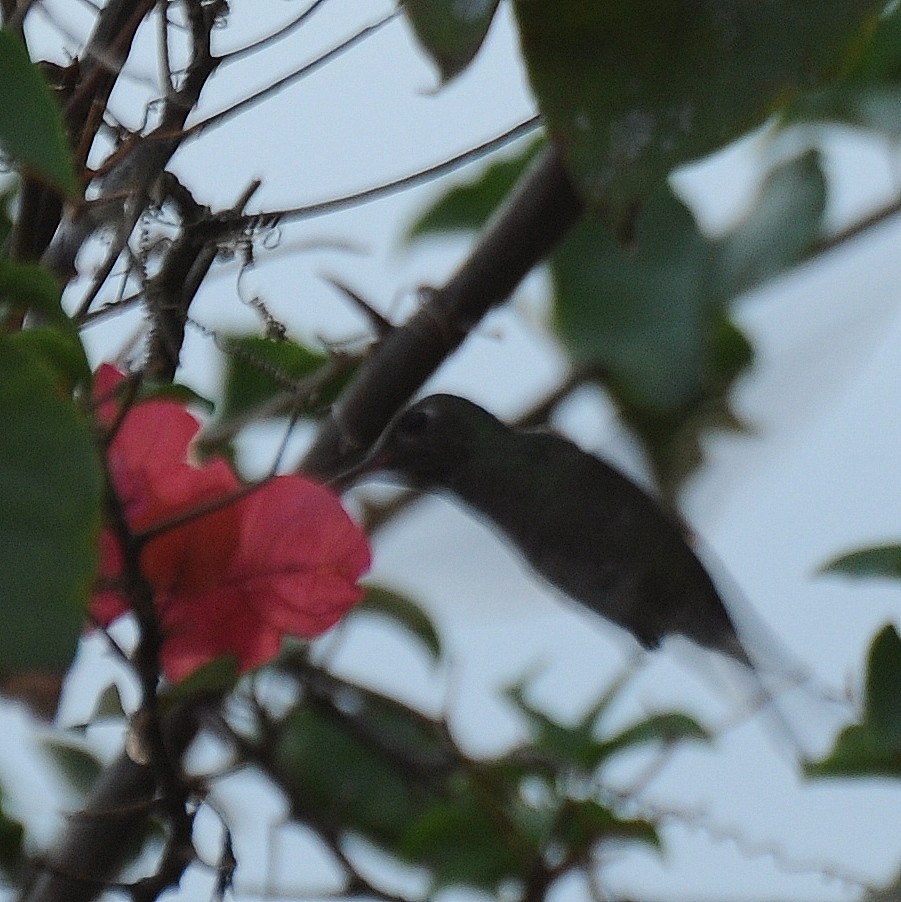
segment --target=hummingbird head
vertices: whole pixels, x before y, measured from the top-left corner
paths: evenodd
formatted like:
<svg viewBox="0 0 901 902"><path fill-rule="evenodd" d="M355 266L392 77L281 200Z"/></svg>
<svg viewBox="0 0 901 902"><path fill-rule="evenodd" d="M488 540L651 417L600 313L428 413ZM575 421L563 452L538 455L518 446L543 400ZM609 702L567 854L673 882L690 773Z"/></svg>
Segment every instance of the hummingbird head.
<svg viewBox="0 0 901 902"><path fill-rule="evenodd" d="M490 414L463 398L444 394L436 394L424 398L400 413L389 425L366 459L341 479L348 482L370 473L385 472L396 474L405 482L416 488L443 486L452 488L458 478L467 468L485 423L496 422Z"/></svg>

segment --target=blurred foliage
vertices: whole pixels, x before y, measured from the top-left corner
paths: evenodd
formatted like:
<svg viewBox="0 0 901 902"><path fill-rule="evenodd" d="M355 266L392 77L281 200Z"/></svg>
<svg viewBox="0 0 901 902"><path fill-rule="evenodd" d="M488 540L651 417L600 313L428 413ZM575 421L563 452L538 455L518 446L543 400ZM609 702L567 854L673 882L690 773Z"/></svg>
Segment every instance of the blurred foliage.
<svg viewBox="0 0 901 902"><path fill-rule="evenodd" d="M0 667L5 675L29 669L63 673L74 656L97 563L97 538L100 525L102 482L99 459L88 422L64 391L72 376L43 329L0 337L0 456L3 477L0 481L0 599Z"/></svg>
<svg viewBox="0 0 901 902"><path fill-rule="evenodd" d="M103 764L96 754L86 745L70 738L59 738L50 736L43 741L43 748L50 758L55 770L83 800L98 781L103 769Z"/></svg>
<svg viewBox="0 0 901 902"><path fill-rule="evenodd" d="M717 24L683 16L688 4L586 3L576 0L518 0L515 7L530 77L552 138L564 142L575 178L588 200L601 200L608 218L586 220L549 262L553 295L551 327L575 365L604 387L648 452L667 494L701 461L701 437L710 428L739 428L729 404L730 388L752 360L752 348L729 317L734 299L804 261L822 238L827 188L816 153L808 153L771 171L746 217L720 238L707 235L664 180L673 167L714 149L777 112L785 123L839 121L897 137L901 99L901 8L871 0L815 0L689 4L695 13L741 9L748 13L740 54ZM284 790L293 819L311 828L351 868L344 840L361 836L400 863L424 868L431 893L453 885L541 899L563 877L595 868L597 853L615 842L656 849L663 844L658 824L634 816L605 784L606 769L621 756L708 738L700 724L680 712L657 713L621 729L609 726L618 684L571 724L532 704L525 681L508 689L506 700L522 719L523 740L500 755L479 758L460 747L448 722L314 665L305 646L289 647L273 668L295 690L290 703L270 710L261 698L235 735L241 764L252 761ZM35 265L0 257L0 673L65 670L75 651L96 563L103 490L97 440L82 409L90 382L87 358L52 275ZM227 372L219 422L321 412L336 399L357 364L276 336L240 336L226 341ZM0 147L16 167L73 195L80 191L54 98L17 38L0 30ZM901 640L894 626L885 626L869 649L862 717L840 734L830 755L806 768L811 777L899 777L901 761ZM402 10L445 82L467 68L483 43L498 1L407 0ZM479 229L508 195L543 143L536 140L515 157L490 163L471 184L451 189L411 227L408 239ZM350 618L386 617L436 663L443 661L440 635L413 599L375 585ZM252 679L238 680L232 661L220 660L163 693L160 709L202 697L245 693ZM82 793L96 781L101 763L80 745L53 739L46 744L55 767ZM887 546L843 556L829 566L837 574L897 577L901 572L901 546ZM22 864L23 827L4 810L0 814L0 871L14 879ZM210 403L182 387L142 385L138 394ZM95 711L95 720L125 716L117 692L108 692ZM0 247L7 246L16 205L0 196ZM347 891L364 895L362 877L350 871ZM150 839L157 842L164 831L151 825ZM131 842L136 855L146 834Z"/></svg>
<svg viewBox="0 0 901 902"><path fill-rule="evenodd" d="M464 70L476 55L484 40L500 0L484 0L450 3L445 0L405 0L402 7L418 42L438 68L443 83Z"/></svg>
<svg viewBox="0 0 901 902"><path fill-rule="evenodd" d="M26 172L44 178L68 194L74 196L80 193L64 130L54 98L38 67L32 63L23 44L10 32L0 29L0 149Z"/></svg>
<svg viewBox="0 0 901 902"><path fill-rule="evenodd" d="M710 153L780 111L801 92L827 82L855 60L886 0L788 0L762 4L753 0L735 0L725 5L719 0L587 4L581 0L518 0L514 5L526 68L549 133L563 151L566 164L585 202L617 225L639 204L656 193L672 169Z"/></svg>
<svg viewBox="0 0 901 902"><path fill-rule="evenodd" d="M305 413L319 412L331 404L353 375L353 365L332 366L337 357L284 339L250 335L230 338L226 341L227 367L219 417L225 421L251 413L258 419L269 416L289 416L296 412Z"/></svg>
<svg viewBox="0 0 901 902"><path fill-rule="evenodd" d="M419 604L397 591L381 586L369 584L366 588L366 595L345 617L344 622L352 622L360 617L374 616L383 618L389 621L424 648L433 660L439 660L442 652L440 636L428 616Z"/></svg>
<svg viewBox="0 0 901 902"><path fill-rule="evenodd" d="M893 544L888 544L882 546L863 549L848 553L834 559L822 568L822 572L855 577L874 577L901 578L901 545Z"/></svg>
<svg viewBox="0 0 901 902"><path fill-rule="evenodd" d="M493 894L512 884L523 888L534 882L546 888L568 873L591 868L599 850L611 843L634 842L658 848L661 839L654 823L624 815L604 787L604 768L625 752L708 738L703 728L685 714L655 714L622 730L611 732L605 721L624 684L620 682L574 724L563 723L528 702L525 682L511 687L506 696L524 720L524 739L502 755L490 758L471 757L456 741L448 724L380 693L341 678L311 663L302 648L282 656L277 669L297 682L298 703L277 717L262 714L256 730L242 734L245 754L277 779L290 799L292 816L333 844L353 835L365 838L401 862L427 870L430 894L449 886L471 886ZM395 618L402 624L409 618L404 611Z"/></svg>
<svg viewBox="0 0 901 902"><path fill-rule="evenodd" d="M20 822L9 815L6 810L5 799L0 791L0 874L7 879L15 879L24 868L23 851L24 830Z"/></svg>
<svg viewBox="0 0 901 902"><path fill-rule="evenodd" d="M423 213L419 215L407 230L405 237L409 243L419 238L455 232L470 232L481 228L514 188L526 167L547 144L542 138L531 142L516 155L488 162L473 181L450 188Z"/></svg>
<svg viewBox="0 0 901 902"><path fill-rule="evenodd" d="M841 76L819 90L804 92L789 109L787 116L789 121L816 121L841 122L876 131L895 138L901 133L901 6L890 3L869 41L865 42L853 64L847 67Z"/></svg>
<svg viewBox="0 0 901 902"><path fill-rule="evenodd" d="M859 722L846 727L838 736L830 753L821 761L808 764L805 769L809 776L822 777L849 776L853 777L870 776L901 777L901 638L893 625L886 625L874 639L869 652L865 677L865 691L862 715Z"/></svg>

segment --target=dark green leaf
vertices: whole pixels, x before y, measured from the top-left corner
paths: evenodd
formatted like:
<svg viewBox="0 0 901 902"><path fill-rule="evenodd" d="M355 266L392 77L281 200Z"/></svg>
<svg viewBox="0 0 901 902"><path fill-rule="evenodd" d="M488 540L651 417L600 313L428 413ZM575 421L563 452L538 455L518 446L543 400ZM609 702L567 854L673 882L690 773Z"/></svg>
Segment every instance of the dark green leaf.
<svg viewBox="0 0 901 902"><path fill-rule="evenodd" d="M297 380L310 376L323 368L330 360L328 355L288 341L251 336L229 339L226 347L228 358L221 418L228 419L247 412L260 410L268 404L290 392ZM319 409L331 403L349 379L349 373L343 373L340 377L327 380L315 397L309 399L308 409ZM290 415L291 409L282 409L276 412L280 416Z"/></svg>
<svg viewBox="0 0 901 902"><path fill-rule="evenodd" d="M24 169L53 183L72 196L78 196L79 189L60 116L49 88L38 69L30 60L21 42L9 32L0 29L0 148Z"/></svg>
<svg viewBox="0 0 901 902"><path fill-rule="evenodd" d="M839 574L860 577L876 577L901 578L901 545L887 545L879 547L875 547L859 550L839 557L826 564L822 568L822 572Z"/></svg>
<svg viewBox="0 0 901 902"><path fill-rule="evenodd" d="M565 151L566 162L585 201L620 223L639 201L657 191L673 168L705 155L766 120L799 93L835 76L865 41L871 25L885 3L881 0L799 0L793 3L745 3L725 9L716 0L672 3L638 8L626 3L586 3L582 0L517 0L514 5L529 77L551 136Z"/></svg>
<svg viewBox="0 0 901 902"><path fill-rule="evenodd" d="M710 739L710 734L695 719L680 713L665 713L652 716L624 730L615 736L598 744L598 764L615 753L637 747L653 744L669 745L686 740L699 740L706 741Z"/></svg>
<svg viewBox="0 0 901 902"><path fill-rule="evenodd" d="M436 888L452 885L469 885L494 893L503 881L523 876L528 858L522 849L520 854L505 840L503 827L496 813L470 790L460 792L452 801L437 803L409 825L399 850L404 859L431 867ZM511 839L515 839L513 832L509 831Z"/></svg>
<svg viewBox="0 0 901 902"><path fill-rule="evenodd" d="M722 243L719 266L721 274L723 296L728 297L737 295L764 282L788 268L801 259L820 237L827 196L826 184L817 152L811 151L772 172L764 183L751 212Z"/></svg>
<svg viewBox="0 0 901 902"><path fill-rule="evenodd" d="M752 346L728 317L728 307L733 298L799 262L820 234L825 201L824 182L816 155L809 154L770 173L749 216L727 238L715 241L702 234L689 210L667 188L650 197L634 219L630 245L625 248L602 220L587 218L562 244L550 263L555 295L555 325L576 364L597 376L616 401L623 416L645 444L664 495L668 497L702 459L701 437L709 430L742 428L729 405L730 386L752 361Z"/></svg>
<svg viewBox="0 0 901 902"><path fill-rule="evenodd" d="M901 639L893 625L886 625L875 638L869 651L866 679L866 693L863 719L861 723L848 726L839 735L832 750L824 760L806 765L806 773L811 776L901 776Z"/></svg>
<svg viewBox="0 0 901 902"><path fill-rule="evenodd" d="M467 184L451 188L419 217L408 230L406 236L408 242L427 235L463 231L476 231L483 226L510 192L533 158L544 145L544 140L532 142L514 157L496 161L485 167L475 179Z"/></svg>
<svg viewBox="0 0 901 902"><path fill-rule="evenodd" d="M24 830L20 822L10 817L5 810L5 806L0 804L0 873L9 878L14 878L20 874L24 863L23 854L23 848ZM4 801L0 794L0 803Z"/></svg>
<svg viewBox="0 0 901 902"><path fill-rule="evenodd" d="M447 81L465 69L479 50L491 24L499 0L419 0L405 0L402 7L413 29L419 43L438 67L443 82Z"/></svg>
<svg viewBox="0 0 901 902"><path fill-rule="evenodd" d="M584 855L594 846L600 843L617 840L626 840L642 842L657 848L661 845L656 829L651 823L643 820L622 819L612 810L591 799L576 801L570 800L563 807L560 814L558 835L573 857Z"/></svg>
<svg viewBox="0 0 901 902"><path fill-rule="evenodd" d="M890 747L894 748L898 756L897 763L901 769L901 639L893 625L886 625L875 638L870 649L867 672L866 691L866 719L874 733Z"/></svg>
<svg viewBox="0 0 901 902"><path fill-rule="evenodd" d="M36 327L8 336L9 345L17 345L25 351L43 359L50 369L57 373L63 386L68 392L80 385L89 385L91 381L91 372L83 346L74 330L60 330L50 327Z"/></svg>
<svg viewBox="0 0 901 902"><path fill-rule="evenodd" d="M408 775L429 773L436 781L453 770L456 763L455 752L451 745L443 724L395 700L366 689L359 688L358 704L353 706L353 718L358 727L369 739L372 744L392 760L399 763Z"/></svg>
<svg viewBox="0 0 901 902"><path fill-rule="evenodd" d="M623 417L638 434L649 453L662 492L670 497L679 483L701 460L700 436L708 429L730 423L727 392L736 374L733 357L722 354L722 338L738 331L725 329L724 299L717 290L717 247L700 233L689 211L668 190L651 199L635 220L634 246L625 249L602 220L585 219L563 243L551 261L556 326L576 365L599 375L599 380L616 401ZM731 371L720 369L724 361Z"/></svg>
<svg viewBox="0 0 901 902"><path fill-rule="evenodd" d="M94 786L103 770L102 762L87 748L62 739L46 738L43 744L57 770L80 795L85 796Z"/></svg>
<svg viewBox="0 0 901 902"><path fill-rule="evenodd" d="M79 384L87 384L90 380L90 369L80 337L72 322L62 309L60 285L51 273L39 265L2 258L0 262L0 321L11 312L33 312L38 323L46 324L25 332L20 339L43 355L53 368L69 382L70 387Z"/></svg>
<svg viewBox="0 0 901 902"><path fill-rule="evenodd" d="M841 732L828 756L821 761L806 764L804 770L808 777L875 777L879 776L894 777L901 775L901 752L889 748L875 736L866 725L851 725Z"/></svg>
<svg viewBox="0 0 901 902"><path fill-rule="evenodd" d="M215 406L212 401L198 393L189 387L181 384L169 382L159 383L151 383L142 381L136 400L169 400L177 402L184 406L195 404L210 414Z"/></svg>
<svg viewBox="0 0 901 902"><path fill-rule="evenodd" d="M50 272L37 264L18 261L7 258L0 258L0 310L7 306L19 310L33 309L56 326L68 321L60 305L61 292L60 285Z"/></svg>
<svg viewBox="0 0 901 902"><path fill-rule="evenodd" d="M95 705L91 718L91 722L106 720L117 720L125 717L125 712L120 693L118 688L115 684L111 684L102 692Z"/></svg>
<svg viewBox="0 0 901 902"><path fill-rule="evenodd" d="M559 723L527 701L525 697L525 684L521 682L505 689L505 695L526 718L531 728L529 746L534 746L541 756L571 769L576 768L590 770L596 762L598 742L595 736L597 715L594 711L575 726L567 726Z"/></svg>
<svg viewBox="0 0 901 902"><path fill-rule="evenodd" d="M564 242L552 260L557 326L577 365L604 372L618 397L646 409L670 412L697 398L702 389L707 363L706 347L713 317L721 315L711 302L714 249L698 230L691 214L668 190L651 199L636 220L634 247L623 248L606 224L596 219L585 219Z"/></svg>
<svg viewBox="0 0 901 902"><path fill-rule="evenodd" d="M7 338L0 340L0 497L0 599L0 667L7 671L47 669L57 672L68 665L74 653L96 566L102 492L100 467L88 425L69 399L60 394L57 375L40 355Z"/></svg>
<svg viewBox="0 0 901 902"><path fill-rule="evenodd" d="M617 753L638 746L658 743L669 744L686 740L709 739L707 731L691 717L678 713L665 713L652 716L628 728L611 738L598 738L599 722L615 695L607 692L574 726L563 725L528 703L524 695L524 685L520 683L507 689L505 694L528 719L532 727L531 743L544 756L569 769L577 768L592 771ZM617 683L614 692L622 688L622 683Z"/></svg>
<svg viewBox="0 0 901 902"><path fill-rule="evenodd" d="M790 111L790 120L839 121L897 136L901 130L901 7L896 6L887 14L882 16L870 40L861 44L859 55L834 83L819 91L801 95Z"/></svg>
<svg viewBox="0 0 901 902"><path fill-rule="evenodd" d="M4 247L8 236L12 228L12 209L16 193L13 187L7 186L6 190L0 190L0 247Z"/></svg>
<svg viewBox="0 0 901 902"><path fill-rule="evenodd" d="M439 635L428 616L418 604L394 591L383 587L369 585L363 600L346 615L345 621L360 615L374 614L387 617L420 642L434 659L441 658L441 644Z"/></svg>
<svg viewBox="0 0 901 902"><path fill-rule="evenodd" d="M235 686L239 678L239 673L236 661L233 657L220 657L206 663L175 685L167 687L162 695L166 707L190 700L206 696L217 696L227 693Z"/></svg>
<svg viewBox="0 0 901 902"><path fill-rule="evenodd" d="M379 844L385 843L391 848L417 811L421 789L402 768L365 741L347 722L318 706L305 705L297 710L285 724L275 749L275 757L280 772L295 790L304 811L316 822L340 825L348 830L358 832Z"/></svg>

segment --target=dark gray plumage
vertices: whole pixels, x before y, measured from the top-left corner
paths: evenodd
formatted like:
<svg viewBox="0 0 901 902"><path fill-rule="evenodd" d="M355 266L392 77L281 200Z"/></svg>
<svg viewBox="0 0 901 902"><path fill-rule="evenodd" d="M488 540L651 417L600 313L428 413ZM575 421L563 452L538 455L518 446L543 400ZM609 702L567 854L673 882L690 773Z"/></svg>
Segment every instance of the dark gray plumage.
<svg viewBox="0 0 901 902"><path fill-rule="evenodd" d="M445 490L490 521L519 549L524 557L542 577L574 599L633 634L644 647L653 648L668 634L679 634L752 666L716 586L684 537L678 524L645 492L616 470L557 435L514 430L480 407L454 395L432 395L413 405L394 419L365 462L350 475L389 470L416 488Z"/></svg>

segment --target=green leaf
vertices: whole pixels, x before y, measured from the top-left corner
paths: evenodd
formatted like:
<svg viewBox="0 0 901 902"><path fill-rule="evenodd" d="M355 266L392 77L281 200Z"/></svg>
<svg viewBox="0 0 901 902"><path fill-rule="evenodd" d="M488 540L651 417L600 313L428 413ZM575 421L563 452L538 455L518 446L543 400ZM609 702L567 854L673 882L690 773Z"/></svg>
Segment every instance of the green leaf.
<svg viewBox="0 0 901 902"><path fill-rule="evenodd" d="M598 745L598 763L616 753L634 748L651 744L669 745L687 740L700 741L707 741L711 738L709 732L694 719L687 715L673 712L654 715L627 728L615 736Z"/></svg>
<svg viewBox="0 0 901 902"><path fill-rule="evenodd" d="M43 355L59 373L68 380L70 387L89 383L91 376L90 367L78 331L61 306L61 290L59 282L49 271L37 264L18 261L0 257L0 323L12 312L31 312L39 325L22 334L21 340Z"/></svg>
<svg viewBox="0 0 901 902"><path fill-rule="evenodd" d="M839 75L864 45L885 0L799 0L776 3L737 0L725 7L717 0L622 3L586 3L582 0L515 0L514 7L530 81L552 138L564 150L566 163L585 202L603 211L613 223L622 222L634 205L655 192L675 167L710 153L785 108L792 98Z"/></svg>
<svg viewBox="0 0 901 902"><path fill-rule="evenodd" d="M125 711L118 686L113 683L106 687L97 700L90 718L90 723L106 720L119 720L125 717Z"/></svg>
<svg viewBox="0 0 901 902"><path fill-rule="evenodd" d="M493 0L405 0L402 8L413 29L418 42L438 67L442 82L446 82L465 69L476 55L486 36L499 1Z"/></svg>
<svg viewBox="0 0 901 902"><path fill-rule="evenodd" d="M328 355L289 341L252 336L229 338L226 348L228 357L221 417L227 419L249 412L260 410L292 389L297 380L310 376L323 368L330 360ZM310 399L309 408L322 408L332 403L349 379L351 373L345 373L322 384L318 396ZM279 410L278 415L287 416L291 410Z"/></svg>
<svg viewBox="0 0 901 902"><path fill-rule="evenodd" d="M6 307L21 311L32 309L55 325L71 325L61 306L61 289L59 283L49 271L37 264L18 261L7 258L0 258L0 312Z"/></svg>
<svg viewBox="0 0 901 902"><path fill-rule="evenodd" d="M0 29L0 145L4 152L27 171L46 179L71 196L77 196L80 192L61 119L53 97L38 68L31 62L23 45L13 34Z"/></svg>
<svg viewBox="0 0 901 902"><path fill-rule="evenodd" d="M404 859L431 867L436 888L454 885L474 886L493 893L506 880L523 876L528 857L515 849L505 838L502 824L491 807L475 796L467 783L468 791L460 793L451 801L436 803L410 825L398 850Z"/></svg>
<svg viewBox="0 0 901 902"><path fill-rule="evenodd" d="M634 747L651 744L669 744L686 740L709 740L709 734L699 723L689 716L675 712L653 715L610 738L598 738L601 719L625 682L619 680L573 727L560 723L528 703L524 695L525 685L522 681L505 690L505 694L528 719L532 727L531 743L546 757L570 769L580 768L591 773L615 754Z"/></svg>
<svg viewBox="0 0 901 902"><path fill-rule="evenodd" d="M598 760L597 752L598 744L595 734L599 712L596 707L574 727L561 724L528 702L525 696L525 682L519 682L505 689L504 694L526 718L531 728L530 745L557 765L590 770ZM604 700L604 708L609 700Z"/></svg>
<svg viewBox="0 0 901 902"><path fill-rule="evenodd" d="M154 382L142 381L135 400L169 400L178 402L183 406L195 404L210 414L215 406L212 401L185 385L171 382Z"/></svg>
<svg viewBox="0 0 901 902"><path fill-rule="evenodd" d="M391 847L417 811L421 789L402 768L365 741L350 724L320 706L305 705L294 712L284 725L275 748L275 759L280 772L296 791L314 822L338 825Z"/></svg>
<svg viewBox="0 0 901 902"><path fill-rule="evenodd" d="M808 762L803 769L808 777L849 777L896 776L900 773L897 755L883 745L866 726L852 725L842 730L828 756L820 762Z"/></svg>
<svg viewBox="0 0 901 902"><path fill-rule="evenodd" d="M623 417L645 443L664 495L671 496L678 484L702 459L701 437L707 430L742 428L731 409L728 394L733 382L752 361L753 348L727 315L734 296L772 278L801 259L820 234L825 204L825 187L817 155L808 153L769 174L749 215L726 238L715 240L703 235L689 209L666 187L650 197L634 218L632 241L625 248L604 220L588 217L574 229L551 259L551 274L555 296L554 323L577 367L596 374L617 403Z"/></svg>
<svg viewBox="0 0 901 902"><path fill-rule="evenodd" d="M366 589L366 593L362 601L355 606L345 617L345 622L358 616L373 614L386 617L391 620L423 645L433 659L441 659L441 641L436 629L422 608L412 600L392 590L382 587L369 585Z"/></svg>
<svg viewBox="0 0 901 902"><path fill-rule="evenodd" d="M870 40L862 43L859 54L838 80L821 90L802 95L790 110L790 121L839 121L897 136L901 131L901 8L896 5L889 12L881 17Z"/></svg>
<svg viewBox="0 0 901 902"><path fill-rule="evenodd" d="M23 848L24 830L22 824L8 815L3 804L3 797L0 793L0 872L8 878L14 878L20 874L24 865Z"/></svg>
<svg viewBox="0 0 901 902"><path fill-rule="evenodd" d="M28 353L43 359L50 369L58 374L61 384L69 393L77 386L85 386L90 384L92 376L84 348L77 333L73 330L40 326L10 335L7 340L11 346L18 346Z"/></svg>
<svg viewBox="0 0 901 902"><path fill-rule="evenodd" d="M160 696L166 709L186 701L193 700L206 696L217 696L225 694L237 684L240 675L236 661L231 655L214 659L204 664L176 684L166 688Z"/></svg>
<svg viewBox="0 0 901 902"><path fill-rule="evenodd" d="M868 658L864 712L861 723L848 726L840 733L829 755L821 761L808 764L804 769L809 776L901 776L901 639L893 625L886 625L872 642Z"/></svg>
<svg viewBox="0 0 901 902"><path fill-rule="evenodd" d="M59 774L82 796L86 796L95 785L103 770L103 764L86 746L55 738L45 738L42 745L48 753Z"/></svg>
<svg viewBox="0 0 901 902"><path fill-rule="evenodd" d="M12 229L12 209L14 204L16 193L14 186L7 185L6 190L0 189L0 247L5 246L8 236Z"/></svg>
<svg viewBox="0 0 901 902"><path fill-rule="evenodd" d="M897 579L901 577L901 545L890 544L882 546L863 549L841 556L824 565L821 569L822 572L839 574L857 577L885 577Z"/></svg>
<svg viewBox="0 0 901 902"><path fill-rule="evenodd" d="M659 836L654 826L649 821L620 818L614 811L592 799L570 800L562 807L558 820L559 824L558 836L573 856L583 856L594 846L600 843L617 840L638 841L660 849L661 844Z"/></svg>
<svg viewBox="0 0 901 902"><path fill-rule="evenodd" d="M429 773L436 780L453 770L456 761L443 724L393 699L358 686L355 700L344 696L332 699L335 707L352 699L351 709L354 722L369 737L371 744L395 762L399 762L408 773Z"/></svg>
<svg viewBox="0 0 901 902"><path fill-rule="evenodd" d="M587 218L570 234L553 257L551 269L556 299L555 315L557 327L577 366L604 371L616 394L629 403L653 410L675 410L699 396L706 366L706 344L714 312L711 296L714 249L698 230L690 211L668 191L656 194L636 220L634 248L623 248L604 221Z"/></svg>
<svg viewBox="0 0 901 902"><path fill-rule="evenodd" d="M38 669L62 670L71 662L82 626L82 620L97 563L97 538L100 522L102 483L100 467L88 425L69 399L60 394L57 374L40 354L9 337L0 340L0 499L0 667L5 672Z"/></svg>
<svg viewBox="0 0 901 902"><path fill-rule="evenodd" d="M517 156L496 161L485 167L474 180L466 184L453 187L417 218L406 233L406 240L410 242L423 236L463 231L476 231L484 225L513 188L532 160L545 144L544 140L531 141Z"/></svg>
<svg viewBox="0 0 901 902"><path fill-rule="evenodd" d="M804 256L821 236L827 197L827 188L817 151L811 151L771 172L763 185L751 212L721 244L719 266L722 282L722 292L725 297L735 296L762 283L793 265Z"/></svg>
<svg viewBox="0 0 901 902"><path fill-rule="evenodd" d="M893 625L889 624L884 627L876 637L871 647L868 664L866 688L866 719L875 734L898 753L897 765L901 768L901 638Z"/></svg>

